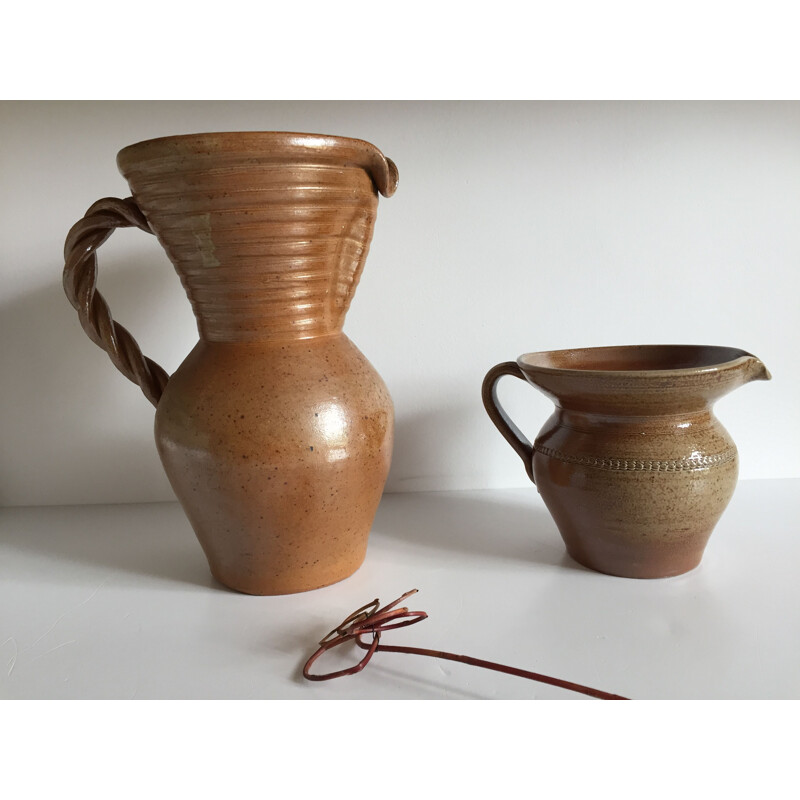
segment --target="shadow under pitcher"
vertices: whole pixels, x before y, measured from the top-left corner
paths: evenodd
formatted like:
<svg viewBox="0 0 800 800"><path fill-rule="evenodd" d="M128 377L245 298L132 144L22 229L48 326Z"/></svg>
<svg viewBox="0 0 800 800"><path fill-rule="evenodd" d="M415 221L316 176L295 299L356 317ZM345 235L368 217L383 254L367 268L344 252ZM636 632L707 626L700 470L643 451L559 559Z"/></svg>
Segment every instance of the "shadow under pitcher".
<svg viewBox="0 0 800 800"><path fill-rule="evenodd" d="M310 590L347 578L363 563L369 533L390 467L395 412L386 386L369 362L341 330L368 253L380 194L390 197L399 181L395 164L372 145L361 140L301 133L246 132L185 135L150 140L126 147L117 156L117 165L131 187L132 198L99 200L71 230L65 244L64 288L87 334L156 407L155 440L166 474L207 556L212 574L228 588L266 596ZM97 290L97 249L115 228L134 226L156 235L177 270L197 318L199 342L171 377L141 351L125 328L113 321L104 298Z"/></svg>
<svg viewBox="0 0 800 800"><path fill-rule="evenodd" d="M732 496L738 476L738 454L733 440L712 412L713 402L746 382L771 378L761 361L746 351L725 347L678 345L652 345L578 349L532 353L491 368L483 381L482 398L489 417L522 460L559 529L571 557L588 568L612 575L634 578L657 578L679 575L699 566L708 538ZM557 405L532 445L499 405L496 390L498 379L510 374L535 386Z"/></svg>

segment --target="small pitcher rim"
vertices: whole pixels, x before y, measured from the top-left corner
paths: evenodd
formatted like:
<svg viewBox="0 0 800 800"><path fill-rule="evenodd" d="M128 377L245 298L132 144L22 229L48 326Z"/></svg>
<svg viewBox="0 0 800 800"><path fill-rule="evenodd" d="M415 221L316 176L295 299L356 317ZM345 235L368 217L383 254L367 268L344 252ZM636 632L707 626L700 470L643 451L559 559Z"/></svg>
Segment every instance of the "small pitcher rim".
<svg viewBox="0 0 800 800"><path fill-rule="evenodd" d="M524 371L534 371L542 373L594 377L617 377L629 379L670 376L690 376L710 373L732 368L743 362L754 360L761 363L759 359L750 352L738 348L716 345L676 344L645 344L641 345L622 345L573 348L525 353L517 358L517 363ZM552 366L534 361L535 357L550 357L560 355L566 356L584 354L598 355L604 351L610 356L620 356L636 352L645 357L655 351L665 354L672 350L674 355L677 349L684 354L695 353L700 356L704 353L710 356L714 353L719 355L727 354L726 359L702 361L695 366L667 367L649 367L629 369L603 368L587 368L568 366Z"/></svg>

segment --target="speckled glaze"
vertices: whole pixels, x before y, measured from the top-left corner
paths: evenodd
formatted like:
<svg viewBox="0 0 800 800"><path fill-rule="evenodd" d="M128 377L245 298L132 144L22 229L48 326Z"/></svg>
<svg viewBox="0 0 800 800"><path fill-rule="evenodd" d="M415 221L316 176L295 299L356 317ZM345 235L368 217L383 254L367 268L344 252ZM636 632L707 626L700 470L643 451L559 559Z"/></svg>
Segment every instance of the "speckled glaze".
<svg viewBox="0 0 800 800"><path fill-rule="evenodd" d="M207 556L213 576L231 589L266 596L303 591L331 584L353 574L365 557L368 536L389 469L393 438L393 406L384 382L354 344L341 331L367 255L380 192L390 197L397 185L395 164L368 142L313 134L248 132L178 136L146 141L123 149L116 159L133 192L133 211L120 200L97 207L131 215L139 208L181 277L197 319L200 342L164 386L145 389L156 404L155 437L164 468Z"/></svg>
<svg viewBox="0 0 800 800"><path fill-rule="evenodd" d="M527 354L489 370L483 385L483 401L489 416L520 457L558 527L570 555L581 564L603 573L632 578L661 578L685 573L699 564L709 537L733 494L739 469L735 442L711 411L715 400L747 382L771 377L762 363L753 355L733 348L705 346L655 345L580 349ZM554 401L556 408L532 445L505 414L497 399L496 384L503 374L526 380Z"/></svg>

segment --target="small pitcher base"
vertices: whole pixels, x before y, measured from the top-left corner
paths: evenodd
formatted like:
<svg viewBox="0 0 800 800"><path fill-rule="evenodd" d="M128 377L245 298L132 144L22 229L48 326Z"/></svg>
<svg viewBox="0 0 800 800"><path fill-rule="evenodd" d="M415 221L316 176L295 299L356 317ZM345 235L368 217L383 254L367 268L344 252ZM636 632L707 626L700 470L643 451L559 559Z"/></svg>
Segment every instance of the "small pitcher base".
<svg viewBox="0 0 800 800"><path fill-rule="evenodd" d="M567 547L567 553L577 562L583 566L594 571L613 576L636 579L656 579L674 577L685 574L694 570L701 564L703 553L690 553L685 556L659 560L653 559L644 559L632 555L628 560L609 561L591 557L584 551L576 552L573 548Z"/></svg>

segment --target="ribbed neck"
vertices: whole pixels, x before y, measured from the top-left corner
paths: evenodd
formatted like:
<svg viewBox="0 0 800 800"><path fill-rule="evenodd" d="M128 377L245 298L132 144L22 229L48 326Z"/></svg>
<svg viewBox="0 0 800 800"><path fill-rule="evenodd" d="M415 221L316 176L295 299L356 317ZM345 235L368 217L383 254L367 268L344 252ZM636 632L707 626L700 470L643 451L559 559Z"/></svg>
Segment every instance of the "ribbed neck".
<svg viewBox="0 0 800 800"><path fill-rule="evenodd" d="M358 140L335 140L326 148L325 137L313 137L313 146L283 139L295 134L212 134L155 140L123 149L118 160L135 198L178 271L196 314L200 336L210 341L260 341L307 338L339 332L362 271L371 240L377 205L376 175L390 163L376 148ZM341 142L357 142L350 151ZM380 179L392 182L388 173Z"/></svg>

